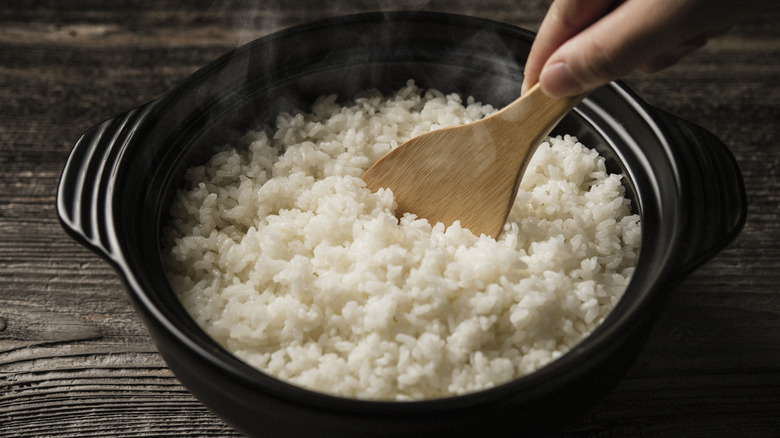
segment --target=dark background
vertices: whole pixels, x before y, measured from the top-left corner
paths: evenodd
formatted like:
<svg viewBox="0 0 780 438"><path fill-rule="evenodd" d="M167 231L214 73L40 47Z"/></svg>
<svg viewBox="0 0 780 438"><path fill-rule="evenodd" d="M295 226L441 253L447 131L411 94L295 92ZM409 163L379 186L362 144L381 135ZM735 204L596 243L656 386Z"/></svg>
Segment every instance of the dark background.
<svg viewBox="0 0 780 438"><path fill-rule="evenodd" d="M60 171L75 140L90 126L159 96L195 70L234 47L288 26L328 16L377 10L420 9L454 12L499 20L536 30L550 1L338 1L118 1L76 0L43 2L15 0L0 4L0 436L226 436L237 435L184 389L162 361L110 265L69 238L57 222L54 199ZM738 239L676 288L635 365L621 382L586 418L562 436L745 437L780 437L780 146L780 13L775 12L739 26L673 68L653 76L633 74L626 81L650 103L711 130L731 148L743 172L749 197L748 222Z"/></svg>

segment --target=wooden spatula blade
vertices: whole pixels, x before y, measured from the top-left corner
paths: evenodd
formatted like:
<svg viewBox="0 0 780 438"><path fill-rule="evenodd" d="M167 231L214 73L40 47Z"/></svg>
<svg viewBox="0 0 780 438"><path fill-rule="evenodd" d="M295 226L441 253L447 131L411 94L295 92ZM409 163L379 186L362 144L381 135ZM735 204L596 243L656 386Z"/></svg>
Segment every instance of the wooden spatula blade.
<svg viewBox="0 0 780 438"><path fill-rule="evenodd" d="M408 212L427 219L432 225L441 222L447 227L459 220L462 227L470 229L476 235L484 234L497 238L503 227L513 203L522 174L535 149L559 121L584 95L566 99L552 99L543 94L537 85L526 94L495 114L477 122L431 132L409 140L382 158L361 177L372 192L384 187L392 190L398 205L396 212L398 216Z"/></svg>
<svg viewBox="0 0 780 438"><path fill-rule="evenodd" d="M496 141L485 137L484 128L481 124L473 124L431 132L417 137L402 145L393 153L387 155L366 172L363 178L370 190L375 191L381 188L390 188L395 196L399 216L408 211L426 219L432 224L441 222L448 227L456 221L476 234L486 234L496 238L501 231L511 208L510 195L515 192L519 176L519 163L501 153ZM454 146L440 152L436 144L449 144ZM499 213L486 215L485 210Z"/></svg>

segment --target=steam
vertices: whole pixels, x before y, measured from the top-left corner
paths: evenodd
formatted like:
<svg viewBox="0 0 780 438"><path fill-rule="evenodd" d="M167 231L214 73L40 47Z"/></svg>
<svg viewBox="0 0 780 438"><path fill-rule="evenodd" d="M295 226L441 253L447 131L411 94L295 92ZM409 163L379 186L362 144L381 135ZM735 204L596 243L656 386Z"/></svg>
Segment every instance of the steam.
<svg viewBox="0 0 780 438"><path fill-rule="evenodd" d="M443 11L468 15L480 15L480 7L472 0L379 0L323 1L313 6L309 1L305 7L296 8L296 0L229 0L222 2L215 2L211 9L214 17L224 17L223 30L229 32L234 46L238 46L288 27L325 18L368 12L417 11L423 10L434 11Z"/></svg>

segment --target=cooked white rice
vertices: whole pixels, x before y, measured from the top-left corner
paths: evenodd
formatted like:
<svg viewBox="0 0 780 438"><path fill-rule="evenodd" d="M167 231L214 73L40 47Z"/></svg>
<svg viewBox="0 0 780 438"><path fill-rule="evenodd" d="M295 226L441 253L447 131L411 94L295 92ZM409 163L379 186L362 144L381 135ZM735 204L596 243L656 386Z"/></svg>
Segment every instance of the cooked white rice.
<svg viewBox="0 0 780 438"><path fill-rule="evenodd" d="M421 90L411 82L391 97L369 92L343 106L332 96L319 99L310 114L280 114L275 131L248 133L237 146L216 154L206 165L190 169L186 176L191 188L180 193L172 208L172 219L166 231L166 255L171 285L190 314L209 335L242 360L282 380L317 391L358 398L404 400L434 398L477 391L532 372L563 355L599 325L621 297L635 268L640 240L639 216L632 214L619 175L607 174L603 158L571 137L552 138L540 146L525 174L510 218L498 240L473 234L456 223L448 228L408 214L396 220L392 193L386 189L372 194L359 177L375 161L406 139L434 129L477 120L495 109L468 99L465 106L459 96Z"/></svg>

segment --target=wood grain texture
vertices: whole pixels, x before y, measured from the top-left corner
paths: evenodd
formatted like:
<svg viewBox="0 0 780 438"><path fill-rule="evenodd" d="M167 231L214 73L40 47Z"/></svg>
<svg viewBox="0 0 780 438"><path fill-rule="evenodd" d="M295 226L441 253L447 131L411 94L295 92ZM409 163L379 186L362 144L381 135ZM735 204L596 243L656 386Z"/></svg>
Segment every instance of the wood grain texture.
<svg viewBox="0 0 780 438"><path fill-rule="evenodd" d="M161 359L111 266L70 239L60 228L53 205L59 174L71 147L81 133L98 122L157 97L204 64L240 44L293 24L335 15L379 9L427 9L477 15L536 29L549 1L322 1L115 1L74 0L66 2L20 0L0 4L0 436L21 437L56 436L238 436L197 401L174 377ZM626 81L648 102L711 130L732 149L744 174L749 201L748 222L738 239L675 289L643 352L622 382L564 437L633 436L674 437L777 437L780 429L780 146L780 16L775 12L738 27L670 70L652 76L632 75Z"/></svg>
<svg viewBox="0 0 780 438"><path fill-rule="evenodd" d="M583 99L585 95L568 98L554 99L547 97L537 84L521 97L508 104L498 112L471 123L436 130L414 137L384 156L366 171L361 178L373 193L380 189L391 189L397 205L395 214L400 218L404 213L411 213L427 219L431 224L441 223L449 228L455 221L478 236L482 234L496 238L500 235L514 203L525 168L539 145L566 114Z"/></svg>

